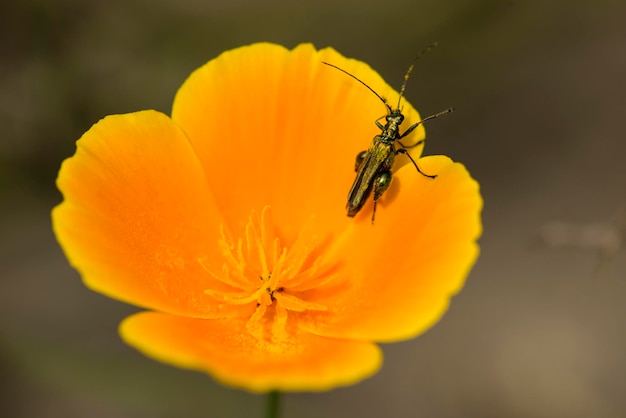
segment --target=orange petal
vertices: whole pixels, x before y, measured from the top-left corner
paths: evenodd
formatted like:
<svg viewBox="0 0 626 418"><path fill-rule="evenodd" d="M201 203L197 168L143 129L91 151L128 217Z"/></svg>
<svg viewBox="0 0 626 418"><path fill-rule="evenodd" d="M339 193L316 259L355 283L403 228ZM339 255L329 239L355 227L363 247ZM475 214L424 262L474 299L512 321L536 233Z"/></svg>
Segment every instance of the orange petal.
<svg viewBox="0 0 626 418"><path fill-rule="evenodd" d="M259 340L246 332L244 320L211 319L207 320L180 317L152 312L143 312L126 318L120 326L120 333L125 342L147 355L165 363L208 373L224 384L257 392L264 392L272 390L290 391L309 390L326 390L338 386L351 384L370 376L378 370L382 361L381 350L374 344L331 339L304 333L297 334L293 340L276 343Z"/></svg>
<svg viewBox="0 0 626 418"><path fill-rule="evenodd" d="M345 260L345 283L332 283L310 291L305 299L330 307L328 312L307 312L299 314L303 328L320 335L380 341L392 341L414 337L434 324L446 310L451 296L459 290L478 255L477 240L481 232L480 212L482 203L477 184L469 175L463 166L443 156L432 156L418 160L421 169L427 173L434 173L439 176L433 180L416 173L414 167L406 166L398 172L394 181L397 189L384 196L378 209L374 225L370 223L371 201L355 219L353 226L342 238L340 248L333 249Z"/></svg>
<svg viewBox="0 0 626 418"><path fill-rule="evenodd" d="M365 82L396 106L398 95L381 77L366 64L343 57L331 48L316 51L311 44L303 44L290 51L281 46L272 44L257 44L227 51L193 73L179 90L173 108L173 118L188 135L204 167L212 171L209 181L230 228L236 227L241 219L247 219L251 209L259 211L266 205L270 206L287 242L294 240L300 227L313 215L322 220L323 234L342 230L350 221L346 216L345 207L348 192L354 177L354 163L357 153L367 148L380 129L373 123L387 112L382 102L365 87L345 74L321 63L325 61L345 69ZM406 119L404 128L420 118L417 112L403 100L402 105ZM407 138L408 144L424 137L423 127L419 127ZM412 150L419 156L421 146Z"/></svg>
<svg viewBox="0 0 626 418"><path fill-rule="evenodd" d="M65 200L53 210L52 217L54 231L71 264L79 271L87 286L110 297L149 308L190 315L211 315L216 308L203 290L217 286L202 267L198 259L217 252L219 215L206 181L205 173L185 135L163 114L152 110L129 114L109 116L97 123L78 141L76 154L64 162L60 171L57 184Z"/></svg>

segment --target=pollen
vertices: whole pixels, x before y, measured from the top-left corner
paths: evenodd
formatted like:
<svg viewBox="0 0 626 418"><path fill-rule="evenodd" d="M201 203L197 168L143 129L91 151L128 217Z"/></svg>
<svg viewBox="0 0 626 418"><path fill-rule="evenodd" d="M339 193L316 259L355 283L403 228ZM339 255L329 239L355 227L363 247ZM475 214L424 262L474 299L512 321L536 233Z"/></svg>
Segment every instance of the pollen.
<svg viewBox="0 0 626 418"><path fill-rule="evenodd" d="M227 290L206 289L204 293L214 298L222 305L228 304L241 306L241 314L247 318L246 330L258 339L276 342L286 340L293 331L294 322L290 320L290 313L310 310L319 311L326 311L328 307L306 300L306 291L326 283L334 277L324 265L318 238L312 232L312 220L305 223L294 241L287 247L275 231L270 208L266 205L259 215L256 211L252 211L245 227L244 236L235 240L223 224L220 229L221 233L219 244L224 262L219 272L215 272L199 260L205 271L224 285Z"/></svg>

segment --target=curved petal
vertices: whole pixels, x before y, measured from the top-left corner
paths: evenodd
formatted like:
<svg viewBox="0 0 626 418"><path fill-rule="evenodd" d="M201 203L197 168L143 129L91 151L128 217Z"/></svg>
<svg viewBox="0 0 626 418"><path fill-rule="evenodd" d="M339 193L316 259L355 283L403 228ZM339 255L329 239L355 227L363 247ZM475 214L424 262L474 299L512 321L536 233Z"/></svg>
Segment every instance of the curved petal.
<svg viewBox="0 0 626 418"><path fill-rule="evenodd" d="M215 308L203 290L217 285L203 269L198 259L217 251L219 215L206 181L205 174L188 140L166 115L153 111L145 111L129 114L109 116L94 125L77 143L76 154L64 162L56 182L65 200L52 211L53 231L71 263L78 270L87 286L110 297L145 307L189 315L210 315Z"/></svg>
<svg viewBox="0 0 626 418"><path fill-rule="evenodd" d="M364 63L343 57L330 47L317 52L311 44L303 44L290 51L279 45L263 43L235 49L224 53L193 73L179 90L173 108L173 118L186 132L204 165L212 174L208 180L229 226L236 229L239 219L246 219L251 209L259 211L267 204L271 207L287 242L294 240L301 225L313 215L321 221L322 235L343 230L350 221L346 216L345 207L348 192L354 179L354 163L357 153L367 148L380 129L373 122L386 114L386 107L367 88L345 74L322 63L326 61L344 69L365 82L395 106L398 95L377 73ZM417 112L403 100L402 105L406 118L405 127L420 118ZM421 125L407 140L412 141L424 137ZM419 156L421 146L413 150Z"/></svg>
<svg viewBox="0 0 626 418"><path fill-rule="evenodd" d="M246 332L244 322L240 320L194 319L152 312L143 312L126 318L120 326L120 333L125 342L136 348L144 354L165 363L208 373L223 384L246 389L255 392L264 392L272 390L294 391L305 390L327 390L338 386L351 384L370 376L378 370L382 361L381 350L374 344L331 339L301 332L292 340L276 343L259 340Z"/></svg>
<svg viewBox="0 0 626 418"><path fill-rule="evenodd" d="M462 165L442 156L424 157L418 161L423 171L439 175L433 180L417 174L412 166L407 166L398 172L395 181L400 193L392 191L389 200L379 205L374 226L370 222L371 204L363 209L366 213L358 215L355 222L335 251L346 257L345 281L309 291L307 299L330 307L329 312L307 312L300 314L301 323L305 330L321 335L380 341L392 341L414 337L435 323L446 310L450 297L459 290L478 255L477 240L481 232L480 214L482 202L477 185Z"/></svg>

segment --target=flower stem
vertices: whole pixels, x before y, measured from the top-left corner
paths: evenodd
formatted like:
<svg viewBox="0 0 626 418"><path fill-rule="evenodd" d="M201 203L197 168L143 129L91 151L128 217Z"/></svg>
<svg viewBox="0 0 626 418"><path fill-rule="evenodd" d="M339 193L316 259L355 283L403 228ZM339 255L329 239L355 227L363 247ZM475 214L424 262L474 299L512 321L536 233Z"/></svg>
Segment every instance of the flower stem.
<svg viewBox="0 0 626 418"><path fill-rule="evenodd" d="M273 391L267 394L266 407L266 411L265 418L279 418L280 414L280 392L276 391Z"/></svg>

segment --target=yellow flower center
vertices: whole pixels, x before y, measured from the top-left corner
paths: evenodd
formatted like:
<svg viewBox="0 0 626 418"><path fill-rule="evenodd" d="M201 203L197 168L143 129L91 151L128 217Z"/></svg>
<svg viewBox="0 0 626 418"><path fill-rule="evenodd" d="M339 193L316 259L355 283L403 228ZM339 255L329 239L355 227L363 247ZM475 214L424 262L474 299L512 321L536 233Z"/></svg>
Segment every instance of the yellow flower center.
<svg viewBox="0 0 626 418"><path fill-rule="evenodd" d="M318 239L311 231L312 221L306 222L289 249L282 245L280 238L275 235L269 207L267 205L262 211L260 218L254 210L251 214L245 229L245 237L233 241L223 224L221 229L220 247L224 261L221 272L217 273L210 269L199 259L205 270L215 278L227 286L228 290L209 289L204 292L225 304L240 305L248 320L246 327L248 332L258 338L276 341L285 340L294 326L293 321L289 321L289 312L303 312L307 310L326 311L327 307L307 300L304 296L306 291L321 285L332 279L333 275L329 268L322 268Z"/></svg>

